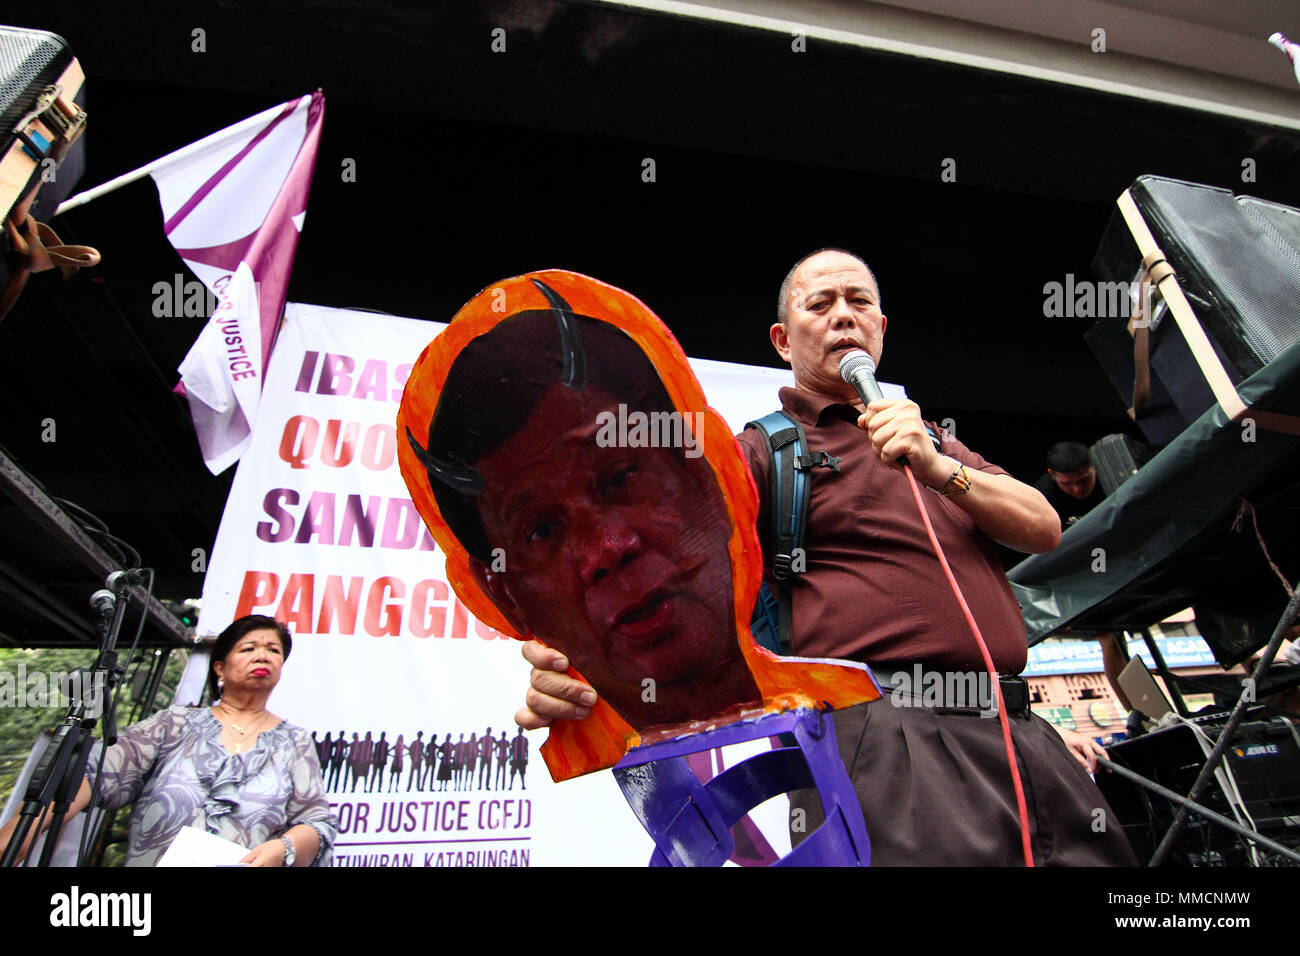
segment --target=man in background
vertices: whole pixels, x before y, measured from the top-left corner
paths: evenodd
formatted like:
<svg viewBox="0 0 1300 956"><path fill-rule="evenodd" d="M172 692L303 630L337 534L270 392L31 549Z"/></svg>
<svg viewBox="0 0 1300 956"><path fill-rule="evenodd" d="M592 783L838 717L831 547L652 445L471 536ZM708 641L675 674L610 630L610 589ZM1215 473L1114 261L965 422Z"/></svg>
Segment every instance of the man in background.
<svg viewBox="0 0 1300 956"><path fill-rule="evenodd" d="M1053 445L1047 455L1047 472L1035 482L1034 487L1041 492L1060 517L1062 530L1073 523L1105 499L1106 495L1097 481L1097 477L1087 446L1077 442L1066 441Z"/></svg>

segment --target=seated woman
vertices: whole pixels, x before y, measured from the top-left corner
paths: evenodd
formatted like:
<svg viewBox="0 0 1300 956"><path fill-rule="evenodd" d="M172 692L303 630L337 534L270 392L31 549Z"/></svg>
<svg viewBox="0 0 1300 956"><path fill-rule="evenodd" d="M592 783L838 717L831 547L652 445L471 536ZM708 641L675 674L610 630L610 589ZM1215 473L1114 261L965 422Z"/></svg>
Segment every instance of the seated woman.
<svg viewBox="0 0 1300 956"><path fill-rule="evenodd" d="M194 826L251 849L240 862L255 866L329 865L338 825L324 791L318 758L309 733L269 712L265 707L291 648L291 636L283 624L269 617L251 615L236 620L224 630L212 647L208 681L219 700L212 707L171 707L123 730L100 764L98 749L87 763L87 775L69 813L83 809L91 802L95 776L99 775L98 805L109 810L136 803L130 829L126 866L153 866L184 826ZM0 848L7 843L11 824L0 835Z"/></svg>

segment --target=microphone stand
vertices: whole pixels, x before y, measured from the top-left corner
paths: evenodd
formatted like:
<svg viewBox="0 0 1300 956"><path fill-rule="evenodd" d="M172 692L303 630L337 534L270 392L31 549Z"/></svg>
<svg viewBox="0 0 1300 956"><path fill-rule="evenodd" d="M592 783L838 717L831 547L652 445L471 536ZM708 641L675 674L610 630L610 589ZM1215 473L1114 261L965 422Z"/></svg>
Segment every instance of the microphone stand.
<svg viewBox="0 0 1300 956"><path fill-rule="evenodd" d="M116 644L126 607L125 595L130 581L129 573L113 572L106 581L107 589L95 591L90 602L101 618L96 628L100 636L99 654L93 670L76 672L90 674L90 691L83 687L70 701L68 711L33 772L15 830L0 859L0 868L13 867L37 818L53 804L53 813L38 866L49 866L67 812L80 789L93 741L92 733L97 719L102 714L105 746L111 746L117 739L113 688L120 682L124 670L118 663ZM96 688L101 688L102 700L97 699Z"/></svg>

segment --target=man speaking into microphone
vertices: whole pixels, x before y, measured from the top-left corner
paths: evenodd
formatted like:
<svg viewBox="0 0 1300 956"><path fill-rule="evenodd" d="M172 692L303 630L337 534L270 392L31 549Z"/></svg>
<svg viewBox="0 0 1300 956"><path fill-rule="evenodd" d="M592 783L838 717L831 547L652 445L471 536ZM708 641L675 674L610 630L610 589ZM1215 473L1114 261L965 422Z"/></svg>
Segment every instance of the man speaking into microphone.
<svg viewBox="0 0 1300 956"><path fill-rule="evenodd" d="M925 422L915 402L862 396L839 373L843 358L859 349L879 364L887 322L875 277L863 261L840 249L822 249L797 262L781 286L778 319L769 329L772 345L793 370L796 386L780 390L782 411L803 426L810 455L834 467L812 467L802 571L785 578L792 609L791 643L795 656L851 659L871 665L886 693L885 700L835 713L841 755L863 805L874 865L1023 865L1019 816L999 723L989 706L994 696L978 645L939 564L900 463L907 462L920 485L927 515L986 643L998 674L1026 800L1032 851L1036 865L1134 865L1134 858L1118 822L1086 772L1050 725L1029 713L1027 684L1017 676L1026 664L1027 643L1021 614L991 543L1029 552L1049 551L1059 543L1060 522L1043 495ZM533 643L523 649L534 669L526 707L515 718L526 728L583 715L591 690L555 670L556 653ZM765 437L751 428L738 436L760 494L759 533L765 544L768 583L777 586L771 567L771 453ZM806 833L821 821L817 798L793 796L793 809L806 811Z"/></svg>

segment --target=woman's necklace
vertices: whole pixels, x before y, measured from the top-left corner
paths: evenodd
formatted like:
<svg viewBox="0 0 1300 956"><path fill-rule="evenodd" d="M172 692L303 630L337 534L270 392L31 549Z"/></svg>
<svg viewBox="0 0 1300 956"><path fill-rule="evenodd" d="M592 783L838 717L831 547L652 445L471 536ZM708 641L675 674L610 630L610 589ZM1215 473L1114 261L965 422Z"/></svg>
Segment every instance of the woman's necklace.
<svg viewBox="0 0 1300 956"><path fill-rule="evenodd" d="M237 754L243 751L245 739L249 733L261 724L266 714L265 710L259 711L252 723L241 726L235 722L230 715L231 709L222 702L222 707L227 710L228 718L228 728L237 733L233 753Z"/></svg>

